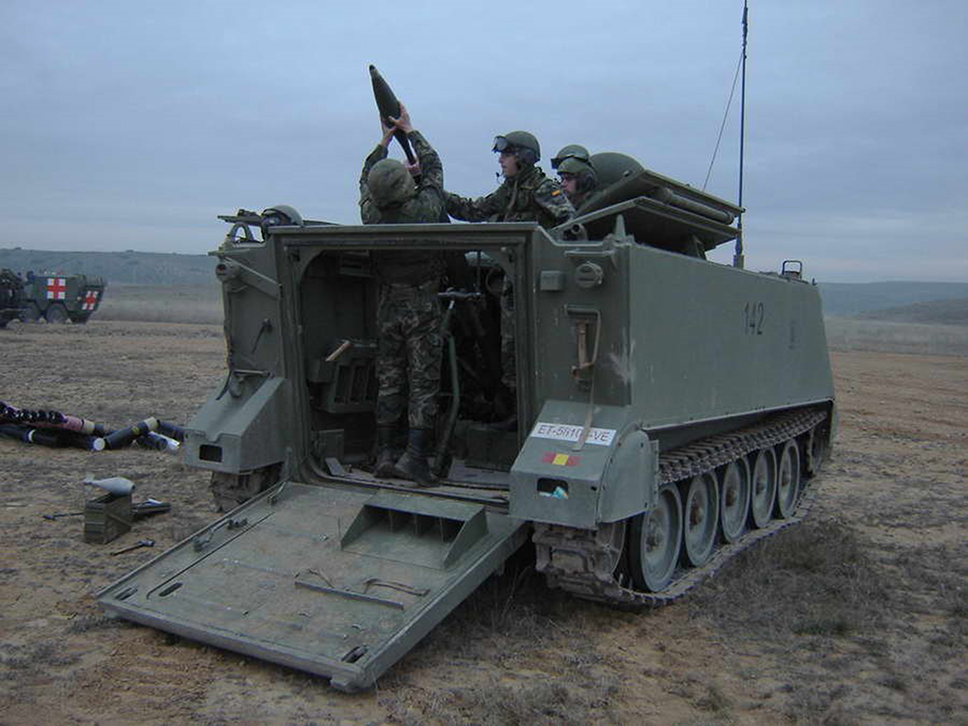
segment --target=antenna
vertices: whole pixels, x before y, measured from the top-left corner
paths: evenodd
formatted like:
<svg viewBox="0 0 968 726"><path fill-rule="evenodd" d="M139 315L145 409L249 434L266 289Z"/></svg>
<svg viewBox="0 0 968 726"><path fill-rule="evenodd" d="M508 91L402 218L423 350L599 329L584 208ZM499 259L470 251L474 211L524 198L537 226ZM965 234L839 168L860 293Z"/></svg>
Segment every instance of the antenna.
<svg viewBox="0 0 968 726"><path fill-rule="evenodd" d="M742 57L741 106L740 137L739 182L738 205L742 209L743 195L743 168L745 133L745 89L747 46L748 20L748 1L744 0L744 5L742 22L743 30ZM733 260L733 266L742 269L744 265L743 242L743 218L741 210L738 216L738 232Z"/></svg>

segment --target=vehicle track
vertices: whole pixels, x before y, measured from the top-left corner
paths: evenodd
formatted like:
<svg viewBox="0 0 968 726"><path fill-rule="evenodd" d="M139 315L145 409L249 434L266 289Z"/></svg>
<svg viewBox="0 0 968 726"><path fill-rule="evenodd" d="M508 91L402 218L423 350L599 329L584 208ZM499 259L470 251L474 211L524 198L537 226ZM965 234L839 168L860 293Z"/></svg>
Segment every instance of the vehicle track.
<svg viewBox="0 0 968 726"><path fill-rule="evenodd" d="M630 587L629 577L619 567L625 535L625 522L602 526L596 531L536 523L533 538L536 548L536 570L546 576L549 586L560 588L582 598L630 608L656 607L668 604L682 597L735 556L755 543L801 521L808 512L813 494L801 495L796 510L785 519L774 519L765 527L750 530L734 543L720 545L708 560L699 567L678 569L674 580L660 592L643 592ZM764 422L729 433L713 436L660 455L659 469L660 487L709 472L760 449L777 445L823 427L828 418L827 410L811 408L776 415Z"/></svg>

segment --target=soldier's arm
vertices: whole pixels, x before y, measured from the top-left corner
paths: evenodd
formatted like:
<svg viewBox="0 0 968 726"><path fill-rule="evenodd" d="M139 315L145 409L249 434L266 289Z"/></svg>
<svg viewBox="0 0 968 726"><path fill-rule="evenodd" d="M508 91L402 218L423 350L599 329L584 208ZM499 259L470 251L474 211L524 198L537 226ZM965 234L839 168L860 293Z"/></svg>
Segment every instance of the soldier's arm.
<svg viewBox="0 0 968 726"><path fill-rule="evenodd" d="M365 224L374 220L379 214L377 209L370 196L369 189L367 183L367 178L370 171L375 164L387 156L387 149L382 143L377 145L374 149L367 157L364 163L359 183L360 193L360 198L359 203L360 207L361 219Z"/></svg>
<svg viewBox="0 0 968 726"><path fill-rule="evenodd" d="M486 221L500 211L503 187L488 195L474 199L467 198L445 191L445 197L447 213L453 218L472 222Z"/></svg>
<svg viewBox="0 0 968 726"><path fill-rule="evenodd" d="M555 225L562 224L575 216L575 209L561 189L559 185L550 179L545 179L535 190L533 197L536 204L546 211L553 219Z"/></svg>
<svg viewBox="0 0 968 726"><path fill-rule="evenodd" d="M418 157L420 178L418 193L426 215L437 221L447 221L444 211L443 170L442 163L437 153L419 131L412 129L406 134Z"/></svg>
<svg viewBox="0 0 968 726"><path fill-rule="evenodd" d="M443 195L443 166L438 154L418 130L411 130L407 135L417 155L420 165L421 187L431 186L439 190Z"/></svg>
<svg viewBox="0 0 968 726"><path fill-rule="evenodd" d="M367 180L370 171L377 162L387 157L389 144L395 130L395 126L390 126L381 118L380 122L383 133L380 141L370 154L365 159L359 183L360 197L361 218L364 224L379 221L379 212L370 196Z"/></svg>

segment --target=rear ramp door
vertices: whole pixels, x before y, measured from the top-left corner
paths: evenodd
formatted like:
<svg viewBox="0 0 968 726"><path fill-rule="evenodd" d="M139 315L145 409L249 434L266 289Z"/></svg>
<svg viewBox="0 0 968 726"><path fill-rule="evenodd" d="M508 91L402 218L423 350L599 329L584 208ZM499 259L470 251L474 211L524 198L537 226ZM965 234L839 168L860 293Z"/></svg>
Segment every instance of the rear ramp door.
<svg viewBox="0 0 968 726"><path fill-rule="evenodd" d="M444 499L428 494L389 491L363 492L288 482L239 508L99 593L99 601L109 613L172 633L331 678L333 686L349 692L370 686L506 560L527 539L526 523L472 502Z"/></svg>

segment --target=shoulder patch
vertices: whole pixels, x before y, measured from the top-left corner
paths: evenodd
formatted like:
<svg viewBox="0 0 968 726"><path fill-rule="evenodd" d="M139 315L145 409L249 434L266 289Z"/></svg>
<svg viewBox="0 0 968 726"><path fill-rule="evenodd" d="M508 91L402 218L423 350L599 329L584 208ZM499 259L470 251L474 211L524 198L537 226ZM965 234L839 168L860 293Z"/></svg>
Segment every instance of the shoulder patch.
<svg viewBox="0 0 968 726"><path fill-rule="evenodd" d="M556 189L551 192L551 196L554 197L560 195L561 191L560 189Z"/></svg>

